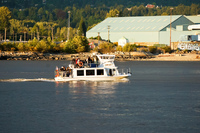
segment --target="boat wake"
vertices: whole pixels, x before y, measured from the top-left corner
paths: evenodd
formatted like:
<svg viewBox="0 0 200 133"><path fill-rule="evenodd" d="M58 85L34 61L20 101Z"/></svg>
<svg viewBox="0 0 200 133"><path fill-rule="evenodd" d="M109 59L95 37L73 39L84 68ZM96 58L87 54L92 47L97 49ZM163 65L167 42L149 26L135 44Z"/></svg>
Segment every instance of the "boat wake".
<svg viewBox="0 0 200 133"><path fill-rule="evenodd" d="M21 78L18 78L14 79L0 79L0 82L55 82L55 80L53 79L40 78L34 79L29 79Z"/></svg>
<svg viewBox="0 0 200 133"><path fill-rule="evenodd" d="M33 79L20 78L17 78L13 79L0 79L0 82L59 82L54 80L56 79L39 78ZM130 80L126 78L122 78L124 79L113 80L112 82L127 82ZM71 82L76 81L77 82L78 81L82 81L82 80L72 80L70 81L62 81L65 82ZM96 82L96 80L89 80L95 82ZM99 82L104 82L107 80L103 81L97 81ZM83 81L87 81L88 80L84 80ZM107 82L109 82L108 80Z"/></svg>

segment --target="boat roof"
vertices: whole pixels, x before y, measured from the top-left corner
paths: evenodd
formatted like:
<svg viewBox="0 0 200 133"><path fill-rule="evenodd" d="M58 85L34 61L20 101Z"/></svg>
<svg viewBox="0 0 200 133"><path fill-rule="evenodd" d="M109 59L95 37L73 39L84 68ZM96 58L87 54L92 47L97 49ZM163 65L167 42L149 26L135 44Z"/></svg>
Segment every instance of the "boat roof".
<svg viewBox="0 0 200 133"><path fill-rule="evenodd" d="M98 58L99 56L102 60L102 57L106 57L107 59L111 59L115 58L115 55L101 54L103 55L97 55Z"/></svg>
<svg viewBox="0 0 200 133"><path fill-rule="evenodd" d="M110 55L104 54L102 55L97 55L98 58L101 64L108 62L114 62L115 56L116 55Z"/></svg>

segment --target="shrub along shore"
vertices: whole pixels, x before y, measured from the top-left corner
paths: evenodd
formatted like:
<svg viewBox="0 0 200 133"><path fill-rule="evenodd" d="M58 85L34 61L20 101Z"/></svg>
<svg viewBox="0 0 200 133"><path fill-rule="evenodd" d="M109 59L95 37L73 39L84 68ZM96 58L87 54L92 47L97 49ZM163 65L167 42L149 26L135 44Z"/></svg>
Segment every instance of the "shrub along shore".
<svg viewBox="0 0 200 133"><path fill-rule="evenodd" d="M110 54L115 55L115 60L122 61L200 61L200 54L198 53L177 54L174 53L170 54L163 54L155 55L151 53L147 52L117 52L113 53L107 53ZM55 54L47 53L29 52L0 52L0 60L28 60L32 61L39 60L71 60L75 58L80 58L81 60L85 60L86 58L90 56L91 58L93 55L93 53L87 52L76 54L69 54L61 53Z"/></svg>

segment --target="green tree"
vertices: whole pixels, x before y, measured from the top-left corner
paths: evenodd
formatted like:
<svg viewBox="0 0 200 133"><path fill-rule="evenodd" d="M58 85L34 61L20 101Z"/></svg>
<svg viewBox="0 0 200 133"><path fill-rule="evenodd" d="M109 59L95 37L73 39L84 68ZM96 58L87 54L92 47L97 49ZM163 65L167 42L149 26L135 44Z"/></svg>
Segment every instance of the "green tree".
<svg viewBox="0 0 200 133"><path fill-rule="evenodd" d="M120 14L119 10L115 9L113 9L108 12L110 13L107 13L106 18L111 17L116 17Z"/></svg>
<svg viewBox="0 0 200 133"><path fill-rule="evenodd" d="M123 49L121 45L118 45L116 49L116 51L123 51Z"/></svg>
<svg viewBox="0 0 200 133"><path fill-rule="evenodd" d="M171 53L171 47L169 46L166 46L164 47L161 48L166 52L164 53Z"/></svg>
<svg viewBox="0 0 200 133"><path fill-rule="evenodd" d="M154 55L157 51L157 47L155 46L149 46L149 52L154 53Z"/></svg>
<svg viewBox="0 0 200 133"><path fill-rule="evenodd" d="M68 53L76 53L76 47L77 49L76 45L73 44L72 40L70 40L66 42L64 47L64 51Z"/></svg>
<svg viewBox="0 0 200 133"><path fill-rule="evenodd" d="M191 6L191 14L189 15L197 15L199 13L200 9L199 10L199 5L193 4Z"/></svg>
<svg viewBox="0 0 200 133"><path fill-rule="evenodd" d="M126 43L123 47L123 52L130 52L132 50L131 47L130 43Z"/></svg>
<svg viewBox="0 0 200 133"><path fill-rule="evenodd" d="M86 36L86 31L87 29L85 23L83 19L83 18L82 16L79 26L79 36L83 36L82 35Z"/></svg>
<svg viewBox="0 0 200 133"><path fill-rule="evenodd" d="M24 43L19 43L17 47L19 51L27 51L28 50L26 44Z"/></svg>
<svg viewBox="0 0 200 133"><path fill-rule="evenodd" d="M41 7L38 11L38 15L41 20L42 18L42 17L44 14L44 9Z"/></svg>
<svg viewBox="0 0 200 133"><path fill-rule="evenodd" d="M113 43L103 42L99 44L98 49L99 47L99 52L103 53L114 52L115 50L115 45Z"/></svg>
<svg viewBox="0 0 200 133"><path fill-rule="evenodd" d="M76 52L79 52L77 53L82 52L87 52L91 49L89 49L89 44L88 46L89 43L86 37L84 36L75 36L72 41L75 46L76 44Z"/></svg>
<svg viewBox="0 0 200 133"><path fill-rule="evenodd" d="M4 30L5 28L9 28L10 24L9 20L11 19L11 11L7 8L9 7L2 6L4 7L0 7L0 29Z"/></svg>

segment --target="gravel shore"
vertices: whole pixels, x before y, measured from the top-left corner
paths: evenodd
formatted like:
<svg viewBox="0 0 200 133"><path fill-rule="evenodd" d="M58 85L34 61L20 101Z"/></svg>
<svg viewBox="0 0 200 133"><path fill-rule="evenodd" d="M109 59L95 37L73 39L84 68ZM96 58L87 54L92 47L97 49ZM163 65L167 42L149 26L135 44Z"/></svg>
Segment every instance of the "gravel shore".
<svg viewBox="0 0 200 133"><path fill-rule="evenodd" d="M115 60L120 61L161 61L200 61L200 54L189 53L187 54L164 54L154 55L150 53L146 52L117 52L113 53L108 53L110 54L114 54L115 56ZM70 54L60 53L56 54L46 53L26 52L0 52L0 60L71 60L75 58L79 58L83 60L87 58L88 57L93 55L93 53L88 53Z"/></svg>

